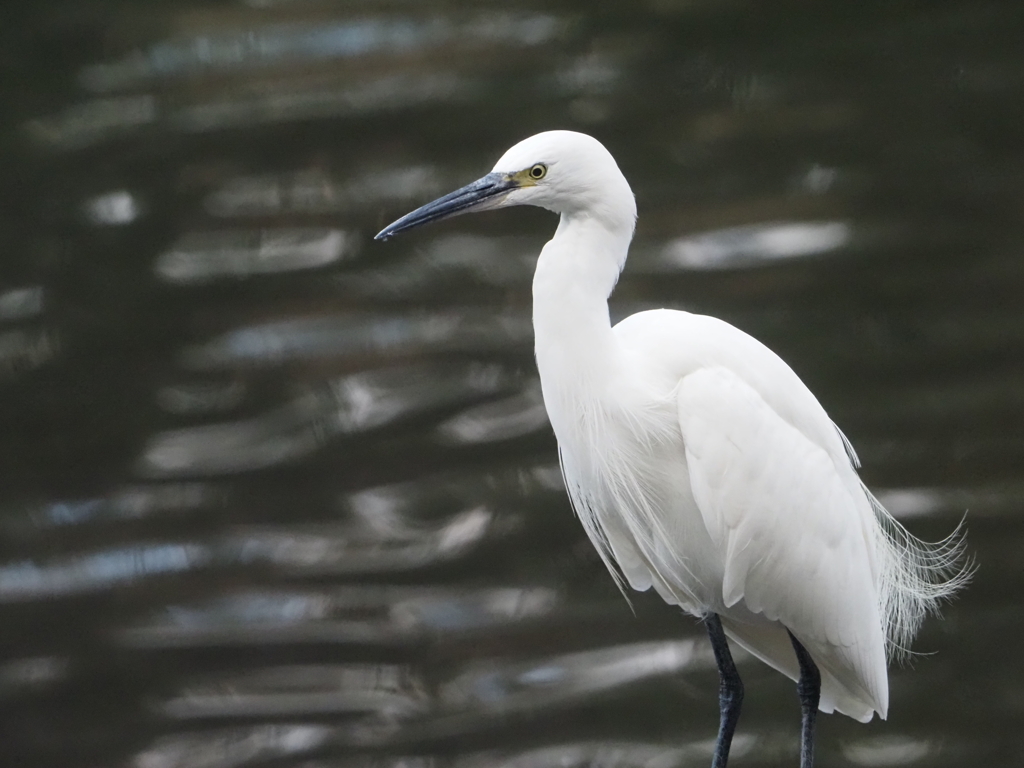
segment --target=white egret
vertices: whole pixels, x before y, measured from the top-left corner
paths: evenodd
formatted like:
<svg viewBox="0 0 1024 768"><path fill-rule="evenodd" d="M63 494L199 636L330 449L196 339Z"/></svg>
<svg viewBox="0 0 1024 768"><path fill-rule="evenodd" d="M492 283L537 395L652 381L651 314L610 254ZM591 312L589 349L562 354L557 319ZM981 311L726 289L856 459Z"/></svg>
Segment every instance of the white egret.
<svg viewBox="0 0 1024 768"><path fill-rule="evenodd" d="M925 614L967 582L961 530L935 545L914 538L882 508L859 479L854 451L814 396L785 362L752 337L718 319L665 309L636 313L612 327L607 301L624 266L636 219L634 195L611 155L596 139L575 132L551 131L528 138L506 152L488 175L397 220L376 236L382 240L413 227L463 213L517 205L536 205L561 215L556 232L540 253L533 283L535 351L546 409L556 435L567 493L594 546L617 582L642 591L653 587L662 598L705 621L720 672L720 727L712 766L725 768L744 693L726 637L797 682L802 711L801 767L811 768L816 711L840 712L865 722L888 709L887 658L904 652Z"/></svg>

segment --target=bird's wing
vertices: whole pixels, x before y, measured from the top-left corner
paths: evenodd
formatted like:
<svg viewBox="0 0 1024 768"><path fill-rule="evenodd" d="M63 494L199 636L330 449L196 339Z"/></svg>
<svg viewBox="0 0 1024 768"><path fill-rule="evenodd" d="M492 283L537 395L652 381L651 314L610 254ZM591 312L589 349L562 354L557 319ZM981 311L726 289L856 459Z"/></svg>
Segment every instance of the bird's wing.
<svg viewBox="0 0 1024 768"><path fill-rule="evenodd" d="M693 495L712 540L719 548L723 564L722 600L726 610L742 601L743 607L787 627L846 690L884 714L887 702L886 662L876 583L870 506L852 492L830 453L780 416L751 385L723 366L696 369L680 381L676 400Z"/></svg>

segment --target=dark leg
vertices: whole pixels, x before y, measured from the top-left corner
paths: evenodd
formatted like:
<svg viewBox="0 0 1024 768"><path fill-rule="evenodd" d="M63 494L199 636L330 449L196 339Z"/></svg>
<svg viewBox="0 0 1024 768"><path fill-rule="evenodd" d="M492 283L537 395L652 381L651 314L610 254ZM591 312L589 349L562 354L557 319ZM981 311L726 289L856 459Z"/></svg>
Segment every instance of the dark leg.
<svg viewBox="0 0 1024 768"><path fill-rule="evenodd" d="M738 721L744 693L743 685L732 658L719 616L711 612L704 617L720 676L719 698L720 702L720 726L713 759L712 768L726 768L732 740Z"/></svg>
<svg viewBox="0 0 1024 768"><path fill-rule="evenodd" d="M814 731L820 696L820 690L821 682L819 670L810 655L797 639L790 632L790 637L799 662L800 674L798 689L802 712L801 751L800 768L813 768L814 756Z"/></svg>

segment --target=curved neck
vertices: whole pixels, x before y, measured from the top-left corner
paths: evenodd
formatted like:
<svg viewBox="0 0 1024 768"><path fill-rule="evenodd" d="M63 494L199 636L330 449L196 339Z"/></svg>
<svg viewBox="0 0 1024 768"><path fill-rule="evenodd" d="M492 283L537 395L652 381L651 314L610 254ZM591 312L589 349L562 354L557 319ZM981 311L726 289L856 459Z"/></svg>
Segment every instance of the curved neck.
<svg viewBox="0 0 1024 768"><path fill-rule="evenodd" d="M607 301L623 268L632 234L632 227L609 227L592 216L563 213L557 231L541 252L533 281L533 321L535 336L535 351L545 397L560 397L559 393L578 392L599 396L602 385L612 375L616 353L615 341L612 334Z"/></svg>

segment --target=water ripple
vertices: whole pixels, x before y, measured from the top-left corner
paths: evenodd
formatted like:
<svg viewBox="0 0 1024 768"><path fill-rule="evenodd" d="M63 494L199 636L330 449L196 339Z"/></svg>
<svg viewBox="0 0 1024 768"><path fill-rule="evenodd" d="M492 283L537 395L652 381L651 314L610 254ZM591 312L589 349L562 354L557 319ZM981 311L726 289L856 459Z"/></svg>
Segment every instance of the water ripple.
<svg viewBox="0 0 1024 768"><path fill-rule="evenodd" d="M176 719L255 717L302 717L323 713L375 714L383 718L408 718L425 711L430 706L426 686L409 667L383 664L334 664L330 665L297 665L267 668L245 673L222 676L215 680L190 685L157 707L160 712Z"/></svg>
<svg viewBox="0 0 1024 768"><path fill-rule="evenodd" d="M156 259L154 270L161 279L174 284L188 284L205 283L220 277L246 277L259 274L272 274L325 267L356 253L358 240L354 234L331 228L280 228L275 229L199 232L186 234Z"/></svg>
<svg viewBox="0 0 1024 768"><path fill-rule="evenodd" d="M167 606L148 619L117 631L119 643L132 648L195 648L204 646L323 643L352 643L383 646L408 645L453 635L476 634L485 635L543 619L563 604L561 595L549 588L493 588L364 586L324 589L243 591L189 604Z"/></svg>
<svg viewBox="0 0 1024 768"><path fill-rule="evenodd" d="M262 529L246 528L228 535L224 542L225 554L228 560L248 564L257 563L270 565L286 573L347 574L377 574L417 569L459 558L491 536L493 515L489 510L478 508L458 513L436 526L385 535L359 527L340 525L328 525L305 528L278 526Z"/></svg>
<svg viewBox="0 0 1024 768"><path fill-rule="evenodd" d="M374 54L401 55L427 48L479 45L535 46L547 41L560 32L563 25L552 15L503 12L478 13L454 18L435 16L424 19L375 17L315 24L298 23L257 25L162 41L119 61L92 65L83 69L79 75L80 82L91 90L102 92L132 87L149 80L188 77L219 71L248 71L255 67L368 56Z"/></svg>
<svg viewBox="0 0 1024 768"><path fill-rule="evenodd" d="M333 729L327 726L307 724L285 725L269 725L241 727L190 734L178 734L162 738L147 749L137 754L131 762L132 768L235 768L280 758L293 757L313 752L330 741Z"/></svg>
<svg viewBox="0 0 1024 768"><path fill-rule="evenodd" d="M773 223L739 226L690 236L673 241L664 246L660 261L665 269L709 270L742 268L787 259L817 255L836 250L848 244L852 236L850 224L842 222L778 222Z"/></svg>
<svg viewBox="0 0 1024 768"><path fill-rule="evenodd" d="M337 378L318 388L304 392L286 404L255 417L165 431L150 437L143 451L138 470L149 477L172 477L184 475L220 475L274 466L310 455L336 436L357 434L392 424L404 418L444 408L468 400L501 393L514 384L515 378L502 365L475 364L431 365L377 370ZM263 352L268 349L266 337L259 343Z"/></svg>
<svg viewBox="0 0 1024 768"><path fill-rule="evenodd" d="M496 312L465 309L442 312L427 312L390 315L372 314L355 314L285 320L238 329L183 351L180 359L186 367L203 370L250 365L276 365L287 361L372 353L398 355L404 352L487 351L508 351L514 347L528 345L532 340L532 324L527 312Z"/></svg>
<svg viewBox="0 0 1024 768"><path fill-rule="evenodd" d="M210 565L213 560L213 554L209 547L198 544L158 543L107 549L102 551L63 558L54 558L42 563L26 560L0 564L0 602L17 602L62 597L105 590L118 585L133 584L152 577L187 572Z"/></svg>
<svg viewBox="0 0 1024 768"><path fill-rule="evenodd" d="M441 686L438 694L442 709L447 715L459 714L459 727L468 727L477 721L513 713L544 712L555 706L562 706L654 678L675 674L685 670L715 669L714 660L705 640L691 640L635 644L574 653L526 662L501 663L490 661L475 663Z"/></svg>
<svg viewBox="0 0 1024 768"><path fill-rule="evenodd" d="M432 165L417 165L397 168L378 168L340 180L318 169L310 169L297 172L232 178L208 195L204 202L205 209L213 215L224 218L297 214L311 215L355 210L379 206L381 202L404 202L435 196L441 192L448 175Z"/></svg>
<svg viewBox="0 0 1024 768"><path fill-rule="evenodd" d="M520 393L499 401L479 405L465 410L438 426L436 430L443 443L470 445L508 440L548 429L549 423L538 381Z"/></svg>

